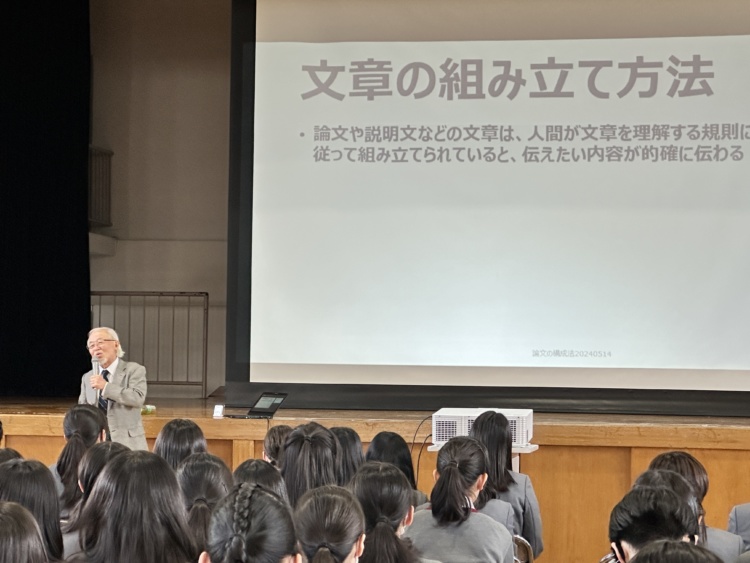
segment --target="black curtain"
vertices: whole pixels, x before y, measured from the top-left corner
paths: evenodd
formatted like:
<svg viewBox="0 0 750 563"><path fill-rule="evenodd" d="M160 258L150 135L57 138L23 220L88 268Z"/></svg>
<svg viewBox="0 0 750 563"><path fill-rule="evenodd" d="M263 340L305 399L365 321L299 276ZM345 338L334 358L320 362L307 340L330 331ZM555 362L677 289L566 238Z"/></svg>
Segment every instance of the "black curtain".
<svg viewBox="0 0 750 563"><path fill-rule="evenodd" d="M88 0L66 0L62 2L11 2L0 10L3 27L3 74L0 98L2 109L0 157L0 244L2 251L2 280L0 288L0 396L76 396L82 370L89 364L84 342L90 324L89 301L90 286L87 211L88 155L91 87L89 13Z"/></svg>

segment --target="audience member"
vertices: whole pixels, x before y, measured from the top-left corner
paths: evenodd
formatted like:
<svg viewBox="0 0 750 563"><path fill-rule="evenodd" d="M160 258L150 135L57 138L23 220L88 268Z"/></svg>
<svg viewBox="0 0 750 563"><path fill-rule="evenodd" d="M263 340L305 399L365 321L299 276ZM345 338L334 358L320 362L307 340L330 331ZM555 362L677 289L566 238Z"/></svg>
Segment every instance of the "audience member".
<svg viewBox="0 0 750 563"><path fill-rule="evenodd" d="M82 552L69 560L76 563L130 563L135 562L190 563L197 560L199 553L192 538L187 522L175 473L164 459L157 455L144 451L130 451L118 455L115 463L107 463L95 483L80 516Z"/></svg>
<svg viewBox="0 0 750 563"><path fill-rule="evenodd" d="M701 511L694 488L687 480L674 471L658 469L660 470L648 470L639 475L634 482L634 487L664 488L673 492L690 508L698 534L694 537L690 538L693 543L698 544L702 542L704 538L700 532L701 528L700 525Z"/></svg>
<svg viewBox="0 0 750 563"><path fill-rule="evenodd" d="M401 470L406 476L413 490L412 501L413 506L420 506L428 502L428 497L421 491L417 489L413 464L410 450L406 442L402 436L394 432L384 431L379 433L374 437L369 446L365 455L365 461L379 461L393 464Z"/></svg>
<svg viewBox="0 0 750 563"><path fill-rule="evenodd" d="M267 461L259 459L248 459L239 465L234 471L233 478L235 485L243 482L260 485L272 491L281 497L284 501L288 503L287 490L283 479L277 468Z"/></svg>
<svg viewBox="0 0 750 563"><path fill-rule="evenodd" d="M685 501L672 491L663 487L657 488L638 486L627 493L611 512L609 526L609 537L613 551L620 563L627 563L643 547L650 542L663 539L692 541L699 532L694 512Z"/></svg>
<svg viewBox="0 0 750 563"><path fill-rule="evenodd" d="M200 556L199 563L301 563L302 559L298 553L294 523L288 504L272 492L259 485L242 482L236 485L226 497L218 503L211 517L208 535L207 549Z"/></svg>
<svg viewBox="0 0 750 563"><path fill-rule="evenodd" d="M63 432L66 443L56 462L49 468L55 479L61 506L61 519L68 519L69 512L81 497L81 491L78 485L78 465L86 451L96 443L105 441L108 430L106 417L101 409L87 404L78 404L68 410L63 420Z"/></svg>
<svg viewBox="0 0 750 563"><path fill-rule="evenodd" d="M528 541L536 558L543 551L542 524L539 506L530 478L524 474L512 471L512 434L508 419L501 413L488 410L475 419L471 429L470 436L480 441L488 451L488 479L475 504L476 508L481 510L490 499L501 499L511 504L514 514L514 531Z"/></svg>
<svg viewBox="0 0 750 563"><path fill-rule="evenodd" d="M276 425L269 428L264 439L263 459L278 469L281 451L288 435L293 429L287 425Z"/></svg>
<svg viewBox="0 0 750 563"><path fill-rule="evenodd" d="M59 517L60 512L59 500L52 475L48 468L38 461L34 460L13 459L0 464L0 500L15 502L22 505L31 512L40 528L48 560L57 562L63 558L63 545Z"/></svg>
<svg viewBox="0 0 750 563"><path fill-rule="evenodd" d="M348 490L334 485L330 485L309 490L299 500L294 516L299 542L303 553L309 563L355 563L363 553L365 537L364 531L365 527L364 515L358 501Z"/></svg>
<svg viewBox="0 0 750 563"><path fill-rule="evenodd" d="M401 539L405 529L413 522L414 510L412 503L412 488L403 472L392 464L372 461L363 463L350 482L349 487L360 503L365 517L365 536L364 551L359 563L418 563L422 560L410 540Z"/></svg>
<svg viewBox="0 0 750 563"><path fill-rule="evenodd" d="M362 444L360 437L354 429L347 427L333 427L329 429L336 437L339 445L337 466L338 470L337 480L339 485L343 486L347 485L357 470L364 462L364 456Z"/></svg>
<svg viewBox="0 0 750 563"><path fill-rule="evenodd" d="M188 524L198 547L201 551L205 550L211 513L214 508L221 499L226 496L233 486L232 475L225 462L216 456L205 452L190 455L179 465L176 473L187 513Z"/></svg>
<svg viewBox="0 0 750 563"><path fill-rule="evenodd" d="M291 506L295 507L299 499L306 491L325 485L336 484L336 462L337 456L335 436L330 430L313 421L296 428L287 436L280 462L281 473L287 489L288 498Z"/></svg>
<svg viewBox="0 0 750 563"><path fill-rule="evenodd" d="M194 421L187 419L173 419L162 427L155 441L153 452L165 459L175 471L180 463L191 454L207 452L207 442L201 429Z"/></svg>
<svg viewBox="0 0 750 563"><path fill-rule="evenodd" d="M691 485L695 492L699 509L699 517L701 529L701 544L717 555L726 563L733 563L744 550L743 541L739 535L705 525L705 511L703 507L703 500L708 492L709 480L707 472L702 463L689 453L682 451L671 451L656 456L649 465L649 469L664 469L674 471L686 479Z"/></svg>
<svg viewBox="0 0 750 563"><path fill-rule="evenodd" d="M449 563L489 562L502 563L513 563L513 538L508 528L488 515L476 512L473 504L487 479L487 452L477 440L467 437L454 437L440 449L434 474L436 482L431 494L431 510L416 511L412 525L405 531L405 536L411 538L415 546L425 557ZM501 501L491 501L506 505L512 527L513 514L510 505Z"/></svg>
<svg viewBox="0 0 750 563"><path fill-rule="evenodd" d="M740 536L743 539L744 551L750 551L750 503L745 503L733 507L730 513L728 529L729 532Z"/></svg>
<svg viewBox="0 0 750 563"><path fill-rule="evenodd" d="M721 563L722 560L715 554L706 548L681 541L675 540L659 540L648 544L642 548L632 560L633 563Z"/></svg>
<svg viewBox="0 0 750 563"><path fill-rule="evenodd" d="M100 473L108 462L119 455L130 450L126 445L116 442L101 442L93 446L86 451L78 466L78 484L82 493L77 505L71 511L67 525L63 529L63 541L64 557L67 558L76 553L80 552L82 548L80 541L80 515L89 498L94 485Z"/></svg>
<svg viewBox="0 0 750 563"><path fill-rule="evenodd" d="M13 502L0 501L0 563L47 563L47 556L39 527L32 514L20 504Z"/></svg>
<svg viewBox="0 0 750 563"><path fill-rule="evenodd" d="M13 459L23 459L22 455L16 450L12 448L0 448L0 463Z"/></svg>

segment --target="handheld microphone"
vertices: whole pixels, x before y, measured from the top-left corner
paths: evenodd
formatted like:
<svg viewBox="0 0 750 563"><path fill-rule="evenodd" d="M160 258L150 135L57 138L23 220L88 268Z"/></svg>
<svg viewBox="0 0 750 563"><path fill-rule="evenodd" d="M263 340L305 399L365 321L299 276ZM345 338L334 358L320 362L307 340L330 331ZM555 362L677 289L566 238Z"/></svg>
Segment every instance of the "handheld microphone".
<svg viewBox="0 0 750 563"><path fill-rule="evenodd" d="M99 362L97 358L92 357L91 361L92 367L92 375L101 375L101 367ZM96 401L94 404L98 404L100 396L100 392L97 388L95 391L95 397Z"/></svg>

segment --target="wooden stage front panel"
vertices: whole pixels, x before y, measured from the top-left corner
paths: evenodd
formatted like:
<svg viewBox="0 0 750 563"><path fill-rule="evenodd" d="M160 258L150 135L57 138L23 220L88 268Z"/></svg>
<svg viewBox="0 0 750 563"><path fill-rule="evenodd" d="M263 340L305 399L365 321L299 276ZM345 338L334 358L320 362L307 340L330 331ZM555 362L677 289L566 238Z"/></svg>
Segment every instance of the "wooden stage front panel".
<svg viewBox="0 0 750 563"><path fill-rule="evenodd" d="M520 469L531 476L541 507L544 529L545 550L538 560L543 563L594 562L608 551L607 530L610 510L657 453L673 449L682 449L692 452L706 467L710 477L710 490L704 504L709 525L725 529L729 511L734 504L750 501L750 420L733 418L675 417L616 415L553 414L535 413L533 442L541 446L537 452L521 456ZM419 462L418 487L427 493L431 490L436 454L421 448L431 431L430 412L280 410L272 421L211 418L216 400L159 400L155 414L143 416L149 446L165 423L174 418L189 418L199 424L207 437L210 451L223 459L233 468L246 459L261 456L263 439L269 425L286 424L294 426L312 419L326 426L350 426L359 433L366 447L374 435L383 430L398 432L410 443L415 443L413 453L415 468ZM54 462L63 446L62 419L72 401L32 399L2 402L0 409L5 435L0 445L17 449L26 457L38 459L49 465Z"/></svg>

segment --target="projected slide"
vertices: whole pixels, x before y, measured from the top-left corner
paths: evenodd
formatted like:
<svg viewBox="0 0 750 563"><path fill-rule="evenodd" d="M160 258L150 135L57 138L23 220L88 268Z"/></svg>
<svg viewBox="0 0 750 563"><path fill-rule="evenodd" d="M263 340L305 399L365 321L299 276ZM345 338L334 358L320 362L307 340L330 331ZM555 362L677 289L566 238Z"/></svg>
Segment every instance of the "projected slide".
<svg viewBox="0 0 750 563"><path fill-rule="evenodd" d="M631 368L685 370L746 370L750 368L750 77L748 36L560 41L388 43L257 43L256 53L251 336L252 380L321 381L346 381L345 370L355 365L366 383L398 383L401 368L571 368ZM424 383L471 384L449 369L424 376ZM492 375L481 384L508 385ZM567 386L560 378L540 384Z"/></svg>

